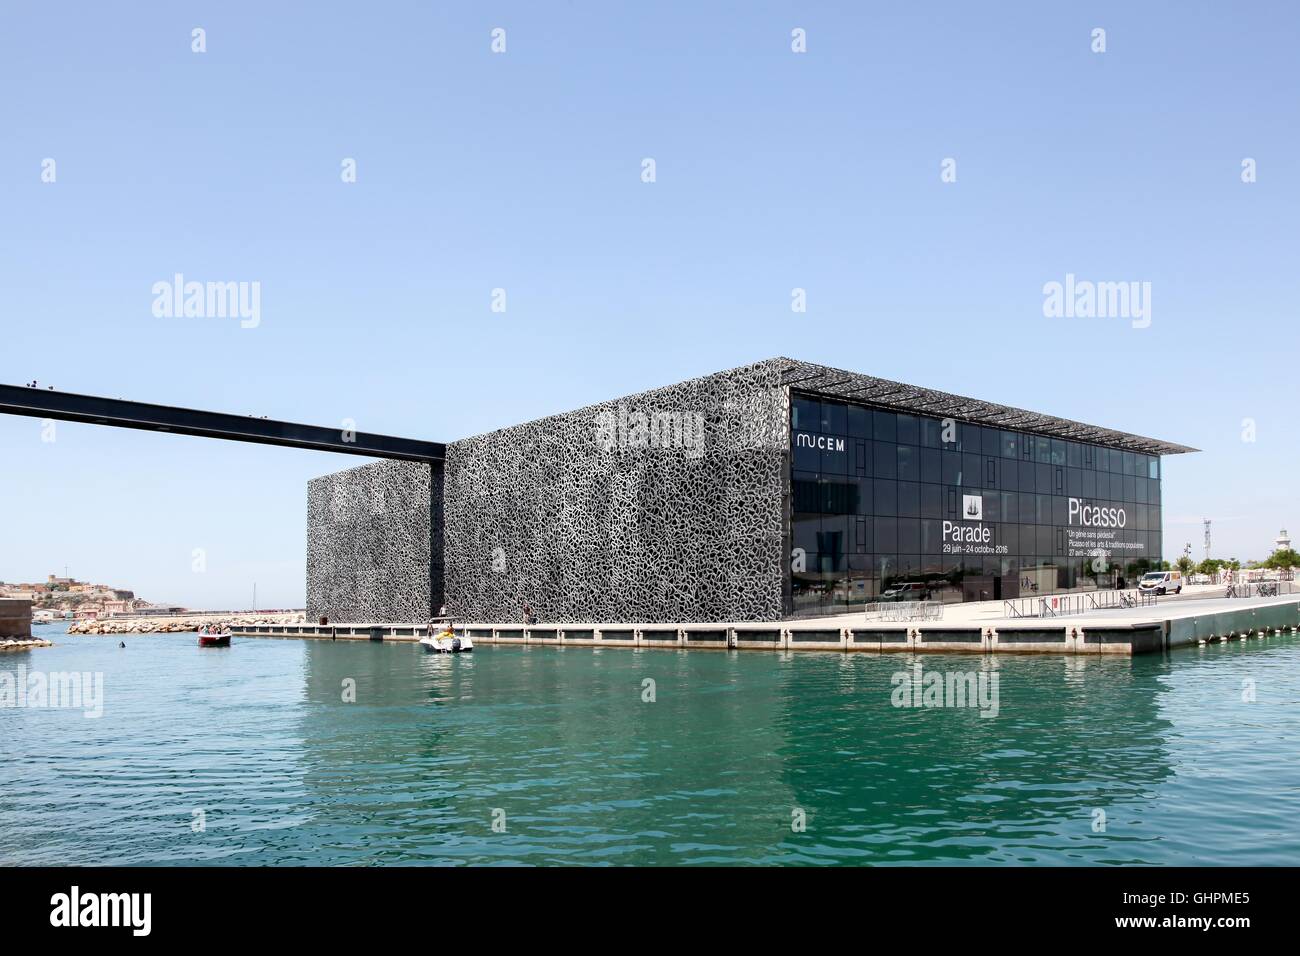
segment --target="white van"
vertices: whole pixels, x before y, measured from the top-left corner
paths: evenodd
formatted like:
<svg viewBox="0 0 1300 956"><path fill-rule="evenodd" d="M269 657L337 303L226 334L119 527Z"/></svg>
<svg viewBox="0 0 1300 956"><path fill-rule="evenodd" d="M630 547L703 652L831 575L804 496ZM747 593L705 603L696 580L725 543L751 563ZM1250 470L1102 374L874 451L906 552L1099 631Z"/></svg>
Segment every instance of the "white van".
<svg viewBox="0 0 1300 956"><path fill-rule="evenodd" d="M1176 570L1169 571L1154 571L1144 574L1139 583L1139 590L1148 593L1165 594L1171 591L1176 594L1180 594L1183 586L1183 578L1181 572Z"/></svg>
<svg viewBox="0 0 1300 956"><path fill-rule="evenodd" d="M880 595L880 601L912 601L928 599L930 593L923 582L905 582L895 584Z"/></svg>

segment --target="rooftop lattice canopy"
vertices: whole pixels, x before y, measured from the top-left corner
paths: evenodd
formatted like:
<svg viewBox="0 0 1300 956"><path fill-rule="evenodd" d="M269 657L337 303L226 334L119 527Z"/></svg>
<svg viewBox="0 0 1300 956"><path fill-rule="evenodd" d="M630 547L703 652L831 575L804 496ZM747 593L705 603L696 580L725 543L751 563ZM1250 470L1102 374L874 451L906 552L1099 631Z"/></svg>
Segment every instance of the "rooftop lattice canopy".
<svg viewBox="0 0 1300 956"><path fill-rule="evenodd" d="M837 397L907 413L959 420L985 426L1018 430L1154 455L1178 454L1198 451L1191 447L990 402L786 358L776 358L770 363L779 366L782 384L798 390Z"/></svg>

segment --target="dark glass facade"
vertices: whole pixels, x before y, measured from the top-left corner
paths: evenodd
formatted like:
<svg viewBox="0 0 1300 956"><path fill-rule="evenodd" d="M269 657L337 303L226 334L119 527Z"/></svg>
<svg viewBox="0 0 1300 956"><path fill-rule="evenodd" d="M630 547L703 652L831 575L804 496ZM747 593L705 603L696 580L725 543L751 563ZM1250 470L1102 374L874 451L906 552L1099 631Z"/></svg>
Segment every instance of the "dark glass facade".
<svg viewBox="0 0 1300 956"><path fill-rule="evenodd" d="M1040 595L1064 591L1128 586L1161 561L1160 461L1157 456L1044 436L873 408L823 396L791 395L790 531L792 548L790 614L833 613L881 599L984 600Z"/></svg>

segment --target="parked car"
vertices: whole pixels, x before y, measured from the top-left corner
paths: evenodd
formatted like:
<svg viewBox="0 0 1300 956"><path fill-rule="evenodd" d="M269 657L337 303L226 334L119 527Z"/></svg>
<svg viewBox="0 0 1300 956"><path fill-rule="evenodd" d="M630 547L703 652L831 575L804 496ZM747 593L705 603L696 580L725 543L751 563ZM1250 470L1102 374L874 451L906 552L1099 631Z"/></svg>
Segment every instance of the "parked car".
<svg viewBox="0 0 1300 956"><path fill-rule="evenodd" d="M923 582L904 582L895 584L880 595L880 601L915 601L929 599L929 590Z"/></svg>
<svg viewBox="0 0 1300 956"><path fill-rule="evenodd" d="M1152 571L1143 575L1139 582L1139 591L1163 595L1171 591L1176 594L1180 594L1183 586L1183 579L1180 571Z"/></svg>

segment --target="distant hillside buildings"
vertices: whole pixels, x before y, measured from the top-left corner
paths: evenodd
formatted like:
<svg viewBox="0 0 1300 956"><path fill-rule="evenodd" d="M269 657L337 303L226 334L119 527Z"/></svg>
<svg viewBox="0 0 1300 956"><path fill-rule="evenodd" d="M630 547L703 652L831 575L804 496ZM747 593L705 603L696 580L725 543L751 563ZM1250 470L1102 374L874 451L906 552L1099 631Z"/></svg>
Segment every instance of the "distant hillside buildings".
<svg viewBox="0 0 1300 956"><path fill-rule="evenodd" d="M134 591L81 581L68 577L58 577L51 574L44 583L0 583L0 597L32 601L33 610L57 612L57 616L79 619L94 619L132 613L150 607L149 603L135 598Z"/></svg>

